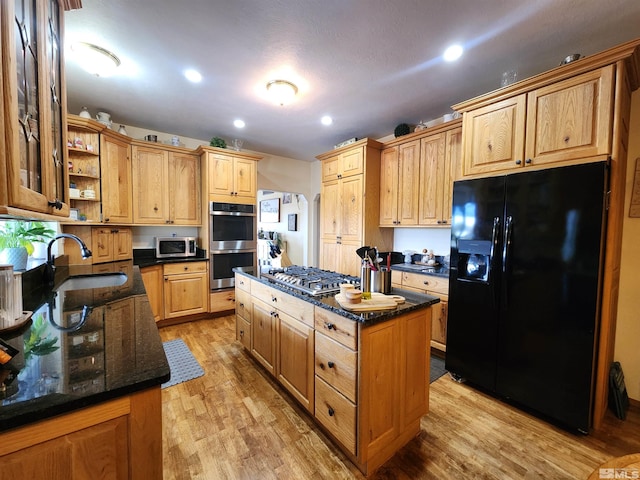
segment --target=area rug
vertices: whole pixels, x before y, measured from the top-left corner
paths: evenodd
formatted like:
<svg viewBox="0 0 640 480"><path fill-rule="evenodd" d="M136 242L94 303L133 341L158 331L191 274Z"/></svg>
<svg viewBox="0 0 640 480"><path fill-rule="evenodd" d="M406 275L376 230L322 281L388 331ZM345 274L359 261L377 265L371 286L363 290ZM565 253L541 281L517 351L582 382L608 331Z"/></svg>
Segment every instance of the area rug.
<svg viewBox="0 0 640 480"><path fill-rule="evenodd" d="M438 357L432 355L430 359L430 384L442 376L446 373L444 360Z"/></svg>
<svg viewBox="0 0 640 480"><path fill-rule="evenodd" d="M182 339L176 339L162 343L169 364L171 375L170 380L160 386L166 388L204 375L204 371L187 346Z"/></svg>

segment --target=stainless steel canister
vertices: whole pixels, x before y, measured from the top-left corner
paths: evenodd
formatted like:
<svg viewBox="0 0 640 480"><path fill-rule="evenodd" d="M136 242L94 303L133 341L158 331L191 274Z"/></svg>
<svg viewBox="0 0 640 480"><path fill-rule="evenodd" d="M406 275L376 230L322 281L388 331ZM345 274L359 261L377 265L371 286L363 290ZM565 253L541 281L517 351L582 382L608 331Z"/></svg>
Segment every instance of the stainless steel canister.
<svg viewBox="0 0 640 480"><path fill-rule="evenodd" d="M14 316L14 303L15 299L14 288L14 283L13 266L9 265L0 265L0 330L13 326L16 319Z"/></svg>
<svg viewBox="0 0 640 480"><path fill-rule="evenodd" d="M371 291L380 293L387 294L391 292L391 270L382 269L377 271L371 271Z"/></svg>

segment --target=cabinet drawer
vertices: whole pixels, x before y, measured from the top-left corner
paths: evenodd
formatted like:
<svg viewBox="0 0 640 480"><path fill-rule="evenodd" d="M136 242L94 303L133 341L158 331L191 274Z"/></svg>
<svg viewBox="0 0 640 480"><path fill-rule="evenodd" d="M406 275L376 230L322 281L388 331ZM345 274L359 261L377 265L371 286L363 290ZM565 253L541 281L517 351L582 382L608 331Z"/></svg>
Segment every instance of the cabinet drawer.
<svg viewBox="0 0 640 480"><path fill-rule="evenodd" d="M247 350L251 350L251 336L250 332L251 327L250 323L244 318L239 315L236 315L236 340L240 342Z"/></svg>
<svg viewBox="0 0 640 480"><path fill-rule="evenodd" d="M235 306L236 314L241 316L250 323L251 321L251 295L247 292L236 288L235 293Z"/></svg>
<svg viewBox="0 0 640 480"><path fill-rule="evenodd" d="M403 272L402 283L403 286L432 291L439 294L448 294L449 280L446 278L439 277L408 272Z"/></svg>
<svg viewBox="0 0 640 480"><path fill-rule="evenodd" d="M251 280L244 276L239 274L235 274L235 286L240 289L250 293L251 291Z"/></svg>
<svg viewBox="0 0 640 480"><path fill-rule="evenodd" d="M170 275L188 273L199 273L207 271L207 263L203 261L204 262L195 262L173 263L164 264L164 275Z"/></svg>
<svg viewBox="0 0 640 480"><path fill-rule="evenodd" d="M356 406L346 398L321 379L316 376L315 381L315 417L348 451L354 455L356 454Z"/></svg>
<svg viewBox="0 0 640 480"><path fill-rule="evenodd" d="M261 300L272 307L287 314L311 327L314 327L314 306L310 303L256 281L252 281L251 292L252 296Z"/></svg>
<svg viewBox="0 0 640 480"><path fill-rule="evenodd" d="M333 387L354 403L356 402L356 383L357 353L320 333L316 331L315 340L315 374Z"/></svg>
<svg viewBox="0 0 640 480"><path fill-rule="evenodd" d="M335 340L345 346L353 350L357 350L357 322L347 319L329 311L319 307L315 307L315 327L317 331Z"/></svg>

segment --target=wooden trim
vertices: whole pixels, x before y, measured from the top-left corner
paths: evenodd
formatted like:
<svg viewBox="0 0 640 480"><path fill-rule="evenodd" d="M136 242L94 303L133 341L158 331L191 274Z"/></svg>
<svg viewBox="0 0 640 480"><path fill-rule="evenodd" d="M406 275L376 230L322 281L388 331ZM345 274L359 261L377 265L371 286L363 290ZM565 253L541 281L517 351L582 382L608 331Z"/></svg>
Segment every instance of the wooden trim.
<svg viewBox="0 0 640 480"><path fill-rule="evenodd" d="M325 160L340 154L341 153L352 149L361 146L365 146L373 148L378 150L382 150L385 146L385 145L375 140L367 138L365 138L351 144L335 149L329 151L316 156L317 160Z"/></svg>
<svg viewBox="0 0 640 480"><path fill-rule="evenodd" d="M82 0L60 0L61 3L65 11L73 10L82 8Z"/></svg>
<svg viewBox="0 0 640 480"><path fill-rule="evenodd" d="M383 143L383 147L384 149L397 146L398 145L406 143L413 140L419 139L439 133L448 131L462 126L462 116L460 118L432 127L419 131L410 133Z"/></svg>
<svg viewBox="0 0 640 480"><path fill-rule="evenodd" d="M163 476L162 424L162 402L160 385L131 395L130 412L128 425L129 429L129 479L149 479L162 480Z"/></svg>
<svg viewBox="0 0 640 480"><path fill-rule="evenodd" d="M263 155L246 151L238 151L215 147L203 145L192 151L195 153L201 155L204 153L208 153L219 154L230 156L243 158L258 161L264 158Z"/></svg>

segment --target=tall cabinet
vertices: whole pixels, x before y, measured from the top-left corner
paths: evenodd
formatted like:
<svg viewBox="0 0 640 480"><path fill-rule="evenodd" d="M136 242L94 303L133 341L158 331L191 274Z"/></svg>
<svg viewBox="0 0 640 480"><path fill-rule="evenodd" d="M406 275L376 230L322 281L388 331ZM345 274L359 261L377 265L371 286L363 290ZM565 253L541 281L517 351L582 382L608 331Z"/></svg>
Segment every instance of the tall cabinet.
<svg viewBox="0 0 640 480"><path fill-rule="evenodd" d="M386 229L380 229L378 223L380 194L380 155L382 144L372 139L364 139L350 145L316 156L322 163L321 207L320 218L320 267L345 274L358 276L360 272L360 259L355 251L360 247L366 245L385 251L391 249L393 241L393 231Z"/></svg>
<svg viewBox="0 0 640 480"><path fill-rule="evenodd" d="M0 139L0 188L0 213L19 214L21 210L64 216L69 214L66 146L66 93L62 55L63 49L62 7L57 0L18 0L3 2L0 8L1 33L0 42L2 62L1 77L3 93L0 103L0 126L3 132Z"/></svg>

